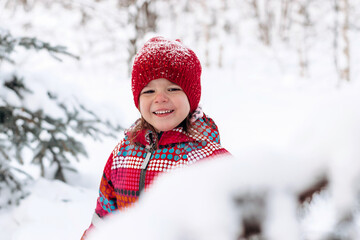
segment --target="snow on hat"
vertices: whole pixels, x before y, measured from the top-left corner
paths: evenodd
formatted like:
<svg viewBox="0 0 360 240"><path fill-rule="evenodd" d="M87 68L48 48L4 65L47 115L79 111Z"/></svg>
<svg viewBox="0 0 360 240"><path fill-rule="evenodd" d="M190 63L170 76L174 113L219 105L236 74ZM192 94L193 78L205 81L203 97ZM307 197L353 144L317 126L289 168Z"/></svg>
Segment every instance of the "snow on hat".
<svg viewBox="0 0 360 240"><path fill-rule="evenodd" d="M183 44L180 40L171 41L161 37L154 37L147 41L137 54L134 61L132 73L132 90L136 107L139 108L139 96L142 90L150 81L161 78L164 78L180 86L186 94L189 101L191 112L195 110L199 103L201 95L201 85L200 81L201 73L201 65L199 60L194 52Z"/></svg>

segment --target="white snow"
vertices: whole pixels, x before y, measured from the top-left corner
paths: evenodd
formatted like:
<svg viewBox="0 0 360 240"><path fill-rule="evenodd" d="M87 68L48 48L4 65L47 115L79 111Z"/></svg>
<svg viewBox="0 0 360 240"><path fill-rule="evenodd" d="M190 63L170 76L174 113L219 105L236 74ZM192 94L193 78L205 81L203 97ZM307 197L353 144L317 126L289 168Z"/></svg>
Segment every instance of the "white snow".
<svg viewBox="0 0 360 240"><path fill-rule="evenodd" d="M7 226L16 227L15 231L6 234L7 228L2 230L3 239L47 239L77 239L82 234L82 230L86 225L86 221L91 218L92 214L93 204L86 200L96 197L95 192L84 188L75 188L58 181L50 181L43 179L39 179L31 190L31 195L23 201L21 205L13 211L8 220Z"/></svg>
<svg viewBox="0 0 360 240"><path fill-rule="evenodd" d="M268 239L321 239L335 228L338 220L350 212L356 211L356 196L359 192L360 152L360 97L359 70L355 66L359 59L359 48L353 44L352 53L353 61L352 82L339 84L332 63L328 29L325 24L330 19L324 19L324 24L313 30L321 41L311 45L309 76L299 78L298 59L292 48L275 41L272 48L265 47L256 40L252 19L248 19L240 24L231 38L220 32L216 32L223 41L210 43L213 50L210 61L211 67L204 67L206 46L204 39L189 34L193 26L195 31L210 21L203 11L200 17L192 18L186 13L186 20L180 17L183 6L179 3L173 11L179 15L172 23L179 22L175 27L169 22L160 23L159 31L148 36L162 35L180 39L197 53L203 65L201 104L205 113L212 117L220 129L222 145L234 155L234 159L219 159L175 172L161 178L134 208L107 219L103 227L94 233L93 239L101 239L112 231L126 239L234 239L242 230L240 222L247 213L245 208L235 204L234 198L266 196L266 206L256 213L263 217L264 231ZM104 1L97 3L79 0L75 6L96 17L85 26L79 26L80 13L74 10L65 9L58 4L51 4L47 7L36 3L33 10L28 12L21 8L13 12L4 8L5 1L0 1L0 26L11 30L15 36L36 36L43 40L67 46L71 52L81 56L80 62L63 56L63 63L55 61L45 52L29 53L19 50L13 57L19 63L15 68L6 62L0 63L1 71L0 82L8 78L14 71L27 77L30 87L36 94L27 94L27 106L32 109L43 107L55 117L61 113L56 105L47 102L47 90L57 93L61 99L70 105L79 101L104 118L127 127L140 116L134 106L126 64L127 56L126 34L135 35L135 31L128 26L121 28L115 23L123 21L129 13L119 13L115 11L116 1ZM25 166L37 180L28 188L31 193L18 207L0 210L0 231L2 240L42 239L80 239L83 232L89 225L94 209L103 167L113 147L122 138L121 134L116 138L98 142L81 138L89 150L89 160L82 157L80 163L73 163L80 174L67 174L69 184L40 178L38 169L29 164ZM307 206L299 218L295 196L327 173L330 181L329 190L315 196L313 202ZM228 9L227 18L235 22L239 15L249 14L248 10L241 8L242 13ZM216 68L220 43L224 45L223 68ZM9 94L5 98L7 102L18 103L18 98ZM360 214L356 214L356 227L360 229ZM169 9L165 9L163 16L171 16ZM355 43L359 36L354 34L351 37ZM314 16L323 16L320 8ZM359 232L355 231L354 236L360 238Z"/></svg>

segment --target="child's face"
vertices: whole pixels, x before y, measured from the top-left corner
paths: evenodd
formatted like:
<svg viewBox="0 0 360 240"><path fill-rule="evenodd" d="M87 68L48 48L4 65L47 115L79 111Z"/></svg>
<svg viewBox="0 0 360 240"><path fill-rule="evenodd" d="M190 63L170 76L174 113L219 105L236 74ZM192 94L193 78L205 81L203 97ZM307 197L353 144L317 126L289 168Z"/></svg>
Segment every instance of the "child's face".
<svg viewBox="0 0 360 240"><path fill-rule="evenodd" d="M181 87L174 83L173 83L166 79L162 78L150 81L147 86L143 88L140 94L139 101L139 108L142 115L145 120L155 128L158 132L163 131L167 131L171 130L179 125L188 115L190 111L190 105L187 97Z"/></svg>

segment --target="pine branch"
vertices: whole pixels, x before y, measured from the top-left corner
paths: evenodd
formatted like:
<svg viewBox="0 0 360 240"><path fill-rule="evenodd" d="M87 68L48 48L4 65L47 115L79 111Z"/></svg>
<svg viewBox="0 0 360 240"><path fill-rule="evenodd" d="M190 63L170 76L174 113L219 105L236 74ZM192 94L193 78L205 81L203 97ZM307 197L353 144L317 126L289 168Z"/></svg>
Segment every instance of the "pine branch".
<svg viewBox="0 0 360 240"><path fill-rule="evenodd" d="M34 37L22 37L16 38L11 35L9 31L0 31L0 60L4 60L13 64L16 63L11 59L10 55L14 52L17 47L22 47L28 50L34 50L38 51L43 50L49 51L50 56L61 62L63 60L56 55L58 54L65 55L74 58L78 60L81 58L69 52L68 52L66 47L59 45L51 45L50 43L42 41Z"/></svg>
<svg viewBox="0 0 360 240"><path fill-rule="evenodd" d="M122 130L120 126L113 127L109 122L101 120L95 113L88 109L82 104L77 102L69 104L59 100L56 94L48 92L49 101L53 101L59 107L59 111L64 113L62 117L54 117L42 108L35 110L30 109L23 104L29 94L34 94L26 85L23 78L15 75L9 79L4 81L0 87L7 91L13 92L19 99L20 105L15 105L7 101L7 98L0 96L0 193L1 195L2 190L11 189L12 196L9 196L9 200L8 204L15 204L27 194L23 189L24 180L17 176L27 173L20 169L11 168L6 162L10 163L15 160L24 165L23 155L26 148L33 152L32 163L37 165L40 168L41 176L45 176L47 171L46 166L49 164L57 164L57 169L53 178L66 181L64 171L77 171L71 166L74 161L79 161L79 155L87 156L87 152L83 143L77 139L78 134L98 140L105 136L115 136L112 132ZM61 54L78 59L80 58L68 52L65 47L51 44L34 38L25 37L15 38L9 32L5 32L0 29L0 62L3 60L14 64L11 55L19 48L38 51L45 50L53 57L60 61L62 60L57 56ZM31 179L28 174L26 179Z"/></svg>
<svg viewBox="0 0 360 240"><path fill-rule="evenodd" d="M18 168L12 167L8 164L2 159L0 157L0 195L4 195L3 190L5 189L9 189L12 194L12 195L16 195L18 197L10 196L1 196L8 200L7 201L7 205L16 204L20 201L19 200L25 197L29 194L25 189L28 180L32 180L32 177L28 174ZM27 178L24 180L20 180L16 175L15 177L14 170ZM6 207L2 205L0 205L0 209L4 207Z"/></svg>
<svg viewBox="0 0 360 240"><path fill-rule="evenodd" d="M23 99L24 98L23 93L24 92L32 93L33 92L29 89L25 87L23 78L19 78L15 75L14 74L11 80L5 81L4 86L11 90L15 92L16 95L21 99Z"/></svg>
<svg viewBox="0 0 360 240"><path fill-rule="evenodd" d="M39 165L41 171L41 175L45 177L45 162L57 163L58 169L54 177L65 181L63 171L71 168L69 165L73 160L79 161L78 155L88 156L84 145L74 137L74 133L93 138L95 140L101 140L101 137L116 136L113 133L123 129L119 126L114 127L107 121L103 121L93 112L81 104L76 102L71 105L61 102L55 94L48 92L49 100L55 102L64 113L64 117L60 118L55 118L49 115L41 109L35 111L31 110L24 106L13 106L3 99L4 106L0 107L0 126L9 141L15 155L14 156L20 164L24 163L22 157L22 152L24 148L34 149L34 144L36 145L32 162ZM23 92L27 89L21 78L14 77L11 81L5 82L6 86L10 91L14 91L19 98L24 98ZM1 150L1 152L6 152L6 150ZM68 168L64 168L64 166L69 166Z"/></svg>

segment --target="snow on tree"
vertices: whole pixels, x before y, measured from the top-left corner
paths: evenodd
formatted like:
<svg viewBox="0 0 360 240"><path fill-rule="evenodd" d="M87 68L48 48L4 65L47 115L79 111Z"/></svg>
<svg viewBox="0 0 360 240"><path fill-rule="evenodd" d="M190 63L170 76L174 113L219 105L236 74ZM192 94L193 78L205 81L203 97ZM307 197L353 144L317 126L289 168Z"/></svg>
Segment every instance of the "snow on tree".
<svg viewBox="0 0 360 240"><path fill-rule="evenodd" d="M114 136L113 131L118 131L120 128L102 120L94 113L78 102L61 101L56 93L47 91L48 99L41 99L52 103L59 114L54 115L43 108L33 109L28 102L35 94L26 83L26 77L20 76L16 72L3 74L0 68L0 82L2 90L0 96L0 188L1 196L0 208L8 204L18 203L19 199L25 196L24 187L25 183L32 178L21 165L32 163L39 167L41 176L45 176L66 182L65 171L76 171L72 166L72 161L79 161L78 155L86 155L86 150L81 141L77 139L80 135L98 140L103 136ZM60 61L59 54L76 57L67 51L65 47L52 45L35 38L21 37L13 37L8 31L0 30L0 61L5 61L17 65L11 57L12 53L21 47L26 49L45 50Z"/></svg>

